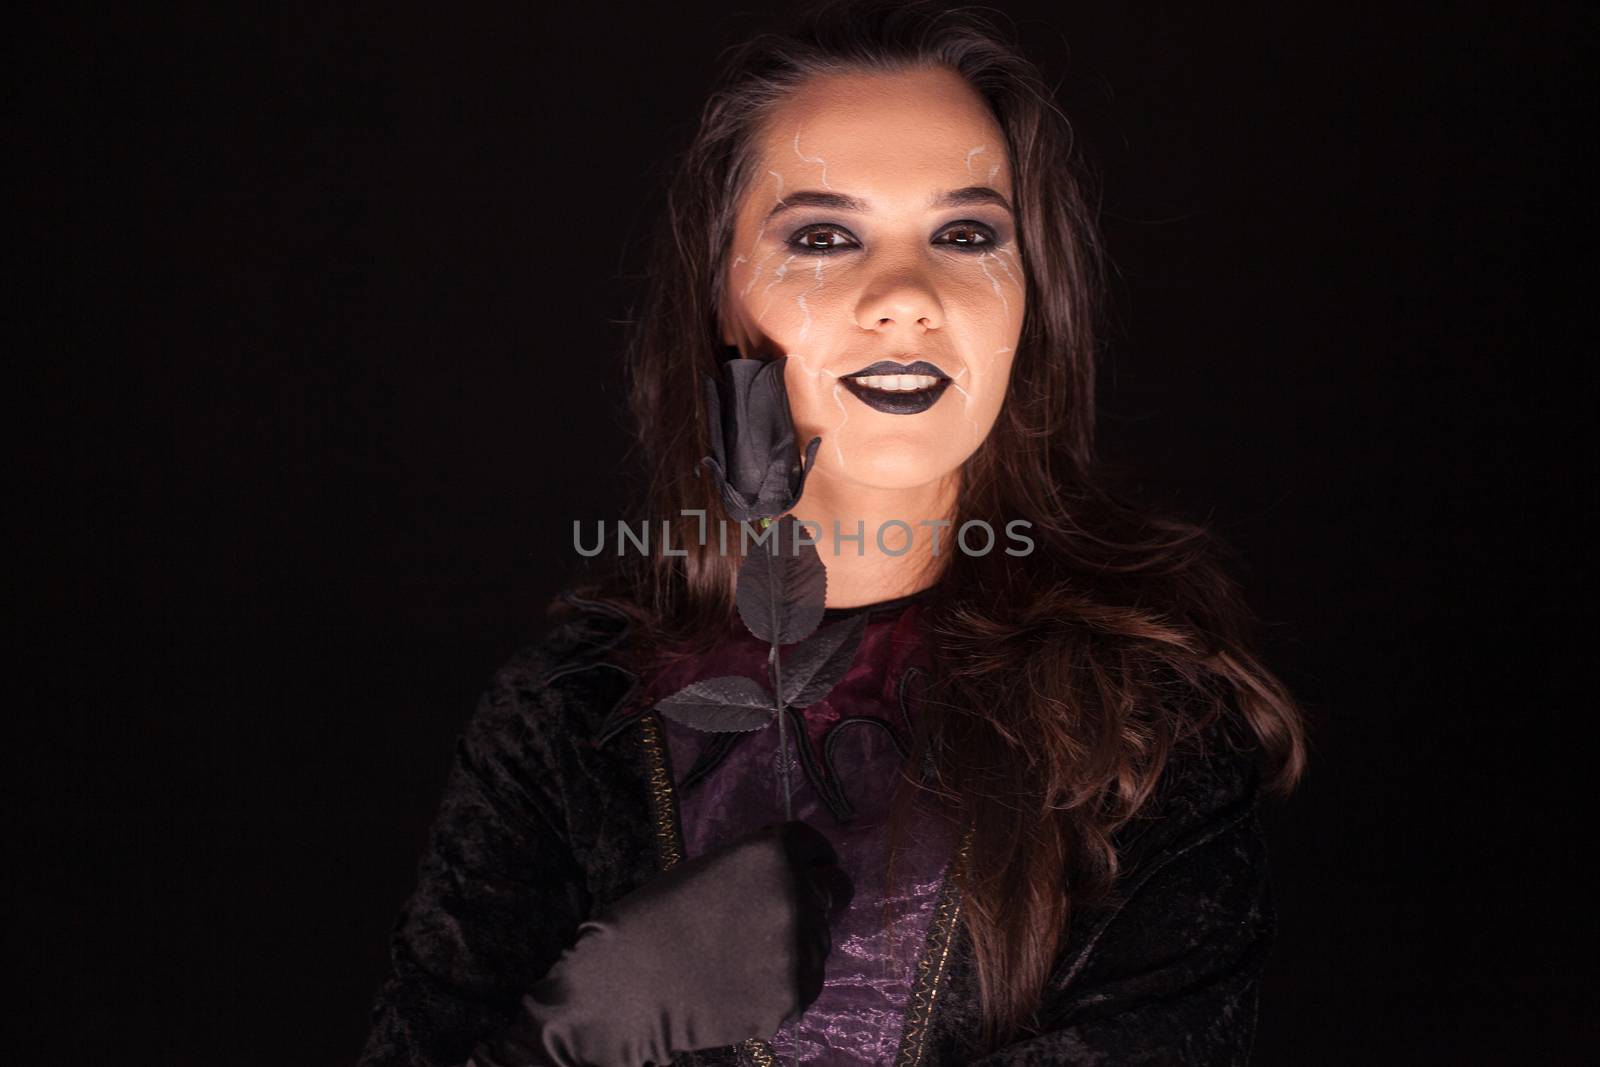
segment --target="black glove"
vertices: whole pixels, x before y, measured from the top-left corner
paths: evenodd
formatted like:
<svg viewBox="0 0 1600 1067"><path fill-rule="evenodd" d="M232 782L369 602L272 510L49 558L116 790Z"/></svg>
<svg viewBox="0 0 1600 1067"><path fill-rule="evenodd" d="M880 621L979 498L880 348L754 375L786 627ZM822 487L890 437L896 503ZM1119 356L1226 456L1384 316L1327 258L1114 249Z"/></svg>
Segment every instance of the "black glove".
<svg viewBox="0 0 1600 1067"><path fill-rule="evenodd" d="M577 940L521 1001L517 1020L478 1044L466 1067L639 1067L647 1063L666 1064L674 1054L771 1036L786 1019L797 1015L820 995L831 942L829 914L847 905L853 890L825 836L805 822L793 821L767 826L717 850L680 863L579 926Z"/></svg>

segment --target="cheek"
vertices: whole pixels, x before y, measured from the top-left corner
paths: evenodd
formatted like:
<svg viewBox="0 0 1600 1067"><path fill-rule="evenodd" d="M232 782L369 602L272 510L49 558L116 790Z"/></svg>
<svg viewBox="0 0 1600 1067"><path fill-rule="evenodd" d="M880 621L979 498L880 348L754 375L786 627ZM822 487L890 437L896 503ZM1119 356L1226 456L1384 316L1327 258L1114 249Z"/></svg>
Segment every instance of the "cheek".
<svg viewBox="0 0 1600 1067"><path fill-rule="evenodd" d="M829 392L838 379L828 356L838 349L841 325L854 327L843 265L823 257L779 250L751 263L730 274L737 280L735 295L746 335L770 342L772 347L790 358L785 374L792 410L798 423L804 410L816 416L821 408L834 408Z"/></svg>
<svg viewBox="0 0 1600 1067"><path fill-rule="evenodd" d="M966 430L964 446L971 446L987 435L1003 406L1009 389L1009 376L1014 353L1009 344L988 346L975 352L968 366L969 372L959 373L950 390L956 393L957 407Z"/></svg>
<svg viewBox="0 0 1600 1067"><path fill-rule="evenodd" d="M821 434L825 435L838 428L840 403L833 393L844 389L836 377L815 367L814 362L801 353L790 350L785 368L785 383L791 414L796 427L797 438L803 434L802 447L809 437Z"/></svg>
<svg viewBox="0 0 1600 1067"><path fill-rule="evenodd" d="M965 399L972 410L991 413L998 410L1003 399L1023 322L1026 298L1024 276L1014 253L1008 247L975 256L961 287L960 331L969 371L958 375L957 384L967 387L971 395Z"/></svg>
<svg viewBox="0 0 1600 1067"><path fill-rule="evenodd" d="M961 325L976 359L987 359L997 347L1010 344L1020 332L1025 304L1026 290L1020 265L1009 247L995 252L985 252L971 255L952 279L947 307L950 324L954 326L958 312Z"/></svg>
<svg viewBox="0 0 1600 1067"><path fill-rule="evenodd" d="M986 380L984 394L981 402L978 406L986 423L992 425L1004 405L1009 389L1009 378L1014 354L1009 348L995 354L993 361L986 369Z"/></svg>
<svg viewBox="0 0 1600 1067"><path fill-rule="evenodd" d="M1006 329L1019 333L1024 308L1026 289L1021 263L1013 249L1005 247L992 252L984 253L978 257L978 265L987 283L991 305L998 304L999 313Z"/></svg>
<svg viewBox="0 0 1600 1067"><path fill-rule="evenodd" d="M825 370L814 370L802 352L791 351L785 370L785 384L798 447L802 450L813 437L821 436L823 443L817 461L824 469L843 473L858 469L850 459L864 443L859 434L864 427L863 419L869 419L874 415L848 393L835 375Z"/></svg>
<svg viewBox="0 0 1600 1067"><path fill-rule="evenodd" d="M773 252L754 263L739 289L741 302L751 322L770 336L788 345L803 344L836 318L832 304L838 289L830 283L837 271L825 257L796 253Z"/></svg>
<svg viewBox="0 0 1600 1067"><path fill-rule="evenodd" d="M964 367L956 373L950 389L954 403L945 414L952 431L948 444L967 455L988 436L1006 401L1017 340L1020 336L1024 294L1001 283L1002 300L991 289L967 292L972 301L963 307L965 328L963 332Z"/></svg>

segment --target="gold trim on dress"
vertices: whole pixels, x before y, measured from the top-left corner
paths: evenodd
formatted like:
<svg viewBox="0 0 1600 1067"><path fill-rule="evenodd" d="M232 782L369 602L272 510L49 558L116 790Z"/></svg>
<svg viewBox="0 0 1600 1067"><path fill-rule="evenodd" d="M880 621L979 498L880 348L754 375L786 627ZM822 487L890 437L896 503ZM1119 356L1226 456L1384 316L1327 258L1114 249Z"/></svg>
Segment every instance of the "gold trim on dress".
<svg viewBox="0 0 1600 1067"><path fill-rule="evenodd" d="M965 833L941 889L929 927L924 950L917 963L917 975L908 1005L896 1067L919 1067L926 1052L927 1039L933 1008L945 984L944 980L962 906L962 899L955 875L956 869L965 863L970 851L972 832L970 827Z"/></svg>
<svg viewBox="0 0 1600 1067"><path fill-rule="evenodd" d="M740 1043L740 1048L744 1054L748 1056L754 1067L778 1067L774 1052L765 1040L753 1038Z"/></svg>
<svg viewBox="0 0 1600 1067"><path fill-rule="evenodd" d="M675 792L665 753L658 716L653 711L640 718L641 740L647 763L647 777L659 868L664 872L683 859L683 847ZM754 1037L738 1044L741 1061L747 1057L754 1067L777 1067L776 1057L768 1042Z"/></svg>
<svg viewBox="0 0 1600 1067"><path fill-rule="evenodd" d="M678 826L676 800L670 773L667 767L660 732L659 718L653 713L648 713L640 719L643 746L647 756L649 796L656 837L658 864L662 871L670 869L682 859L683 851Z"/></svg>

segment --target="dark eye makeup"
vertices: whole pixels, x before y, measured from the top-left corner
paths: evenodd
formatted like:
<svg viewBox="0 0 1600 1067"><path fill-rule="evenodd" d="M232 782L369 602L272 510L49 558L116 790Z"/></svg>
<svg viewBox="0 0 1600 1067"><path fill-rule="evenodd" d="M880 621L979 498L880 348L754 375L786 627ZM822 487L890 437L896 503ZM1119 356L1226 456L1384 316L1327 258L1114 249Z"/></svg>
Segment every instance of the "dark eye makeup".
<svg viewBox="0 0 1600 1067"><path fill-rule="evenodd" d="M936 238L934 243L947 245L959 251L972 254L988 251L1000 246L1002 242L993 227L975 220L960 220L949 225L940 231L941 237L952 234L958 235L960 239L944 240ZM854 245L834 244L819 246L808 243L813 237L837 234L854 239L845 228L834 224L820 223L801 227L785 243L801 254L825 256L848 250Z"/></svg>

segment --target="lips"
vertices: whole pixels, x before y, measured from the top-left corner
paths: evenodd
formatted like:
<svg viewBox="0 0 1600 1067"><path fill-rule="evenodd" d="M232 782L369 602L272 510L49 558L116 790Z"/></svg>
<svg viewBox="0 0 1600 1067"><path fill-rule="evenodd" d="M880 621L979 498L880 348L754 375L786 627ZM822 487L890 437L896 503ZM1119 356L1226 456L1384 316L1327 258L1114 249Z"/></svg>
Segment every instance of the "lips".
<svg viewBox="0 0 1600 1067"><path fill-rule="evenodd" d="M905 365L891 360L880 360L839 379L845 387L866 405L888 414L913 414L925 411L937 402L951 383L951 379L936 365L922 359Z"/></svg>
<svg viewBox="0 0 1600 1067"><path fill-rule="evenodd" d="M909 364L902 364L892 360L880 360L844 377L852 377L905 374L926 375L938 378L948 378L941 368L930 362L923 360L917 360Z"/></svg>

